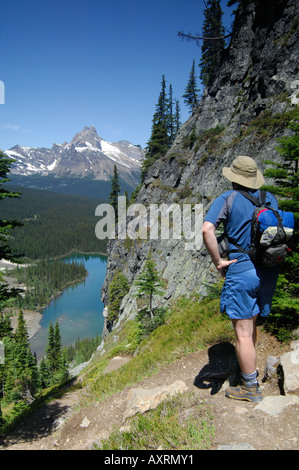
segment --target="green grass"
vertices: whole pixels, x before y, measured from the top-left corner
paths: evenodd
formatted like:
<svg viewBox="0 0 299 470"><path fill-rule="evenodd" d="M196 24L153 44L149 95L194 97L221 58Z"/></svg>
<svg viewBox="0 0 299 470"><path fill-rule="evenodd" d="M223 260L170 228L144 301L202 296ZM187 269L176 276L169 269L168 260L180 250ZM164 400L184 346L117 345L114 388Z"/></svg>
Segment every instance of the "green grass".
<svg viewBox="0 0 299 470"><path fill-rule="evenodd" d="M206 404L198 402L198 396L193 393L188 393L163 401L156 409L141 415L136 416L132 419L128 430L116 430L112 432L108 439L102 440L100 445L95 447L99 450L150 450L154 449L169 450L199 450L208 449L211 444L211 440L214 436L213 416Z"/></svg>
<svg viewBox="0 0 299 470"><path fill-rule="evenodd" d="M114 331L105 338L105 353L101 359L97 358L88 373L84 375L85 395L86 404L96 401L102 401L108 396L135 384L145 378L151 376L165 366L173 362L177 359L221 341L233 341L234 335L227 317L219 313L219 288L217 296L213 290L208 298L200 300L197 295L194 299L182 298L174 303L167 313L165 324L161 325L146 338L140 341L138 328L135 320L125 323L118 331ZM199 401L198 396L195 392L188 392L165 400L155 409L132 417L124 428L114 430L109 437L97 444L96 448L102 450L150 450L154 449L169 450L198 450L210 448L215 432L211 408L205 403ZM128 349L132 349L132 344L137 347L134 357L118 370L103 375L101 363L115 354L124 354ZM113 342L118 337L117 345Z"/></svg>
<svg viewBox="0 0 299 470"><path fill-rule="evenodd" d="M165 324L159 327L138 344L137 340L134 344L133 331L138 335L138 329L134 329L133 324L127 326L129 337L127 344L123 331L117 348L113 341L113 336L107 339L111 341L111 346L107 340L105 346L106 353L101 359L97 356L89 368L88 372L84 374L84 382L89 399L101 401L107 396L122 390L127 386L132 385L145 378L151 376L163 367L181 357L193 352L206 348L210 345L220 341L229 341L233 339L233 334L228 318L219 313L219 300L203 300L182 298L175 303L167 315ZM112 351L118 355L127 351L126 345L132 354L131 344L138 345L138 353L125 365L121 369L102 375L103 368L102 363L108 357L112 358Z"/></svg>
<svg viewBox="0 0 299 470"><path fill-rule="evenodd" d="M75 388L84 388L80 408L102 400L109 396L153 375L163 367L188 354L208 347L220 341L233 341L233 332L227 317L219 313L219 296L217 292L211 292L210 298L201 300L197 297L192 299L182 298L176 301L167 313L165 323L152 332L147 338L143 339L140 333L140 328L136 320L127 321L105 338L104 352L96 352L89 366L83 370L81 378ZM192 405L192 415L189 420L184 420L184 412L188 407L188 401L193 400L187 393L178 398L173 400L166 405L162 404L158 410L134 418L134 424L129 433L120 437L129 440L126 444L119 444L122 449L124 445L130 446L132 440L135 449L143 446L147 435L149 448L156 445L165 448L202 448L206 447L213 432L210 418L206 418L208 411L204 406L201 410ZM26 416L34 411L46 401L53 399L57 394L59 389L64 390L65 384L44 391L31 405L20 404L15 410L2 409L6 424L1 430L5 434ZM105 374L105 369L112 357L135 354L133 358L118 370ZM168 417L157 428L155 424L163 415ZM111 446L118 445L112 441L104 445ZM136 444L137 435L140 430L140 440ZM72 385L68 384L68 390L72 390ZM112 439L120 439L115 435ZM194 421L193 410L195 414L196 418ZM168 428L170 433L165 433ZM202 419L198 420L199 415Z"/></svg>

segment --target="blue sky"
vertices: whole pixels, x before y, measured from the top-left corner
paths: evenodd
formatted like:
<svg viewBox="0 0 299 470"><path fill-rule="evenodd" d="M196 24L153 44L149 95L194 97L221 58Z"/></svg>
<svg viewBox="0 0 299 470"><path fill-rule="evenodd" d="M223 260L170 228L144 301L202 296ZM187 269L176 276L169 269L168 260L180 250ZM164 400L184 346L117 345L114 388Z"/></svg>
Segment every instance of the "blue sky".
<svg viewBox="0 0 299 470"><path fill-rule="evenodd" d="M178 31L201 33L203 21L204 0L0 0L0 79L5 85L5 103L0 105L0 149L6 150L17 144L35 147L52 147L53 143L69 142L75 134L87 126L95 126L99 135L110 142L126 140L144 147L150 136L152 120L161 87L161 80L164 73L168 87L172 84L174 97L180 100L182 122L188 118L189 112L182 99L194 59L197 66L200 60L200 48L195 43L183 41L177 36ZM222 0L224 25L229 29L233 18L226 6L227 0ZM199 76L198 66L195 71Z"/></svg>

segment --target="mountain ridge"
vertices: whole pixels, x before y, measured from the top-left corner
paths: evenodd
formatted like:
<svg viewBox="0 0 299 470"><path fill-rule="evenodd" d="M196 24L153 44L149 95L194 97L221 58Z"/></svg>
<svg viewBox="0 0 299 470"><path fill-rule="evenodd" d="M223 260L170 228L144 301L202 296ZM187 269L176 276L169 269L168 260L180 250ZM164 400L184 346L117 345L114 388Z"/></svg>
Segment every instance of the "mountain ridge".
<svg viewBox="0 0 299 470"><path fill-rule="evenodd" d="M54 143L51 149L42 147L29 147L17 145L5 151L6 155L16 160L11 167L11 175L28 176L36 175L45 176L54 176L55 178L68 177L82 178L87 177L94 180L109 181L113 175L114 165L117 167L120 177L127 182L135 181L138 185L141 161L143 157L143 150L129 142L124 140L113 143L108 142L98 135L95 126L86 126L83 130L77 133L69 143L65 142L61 144Z"/></svg>

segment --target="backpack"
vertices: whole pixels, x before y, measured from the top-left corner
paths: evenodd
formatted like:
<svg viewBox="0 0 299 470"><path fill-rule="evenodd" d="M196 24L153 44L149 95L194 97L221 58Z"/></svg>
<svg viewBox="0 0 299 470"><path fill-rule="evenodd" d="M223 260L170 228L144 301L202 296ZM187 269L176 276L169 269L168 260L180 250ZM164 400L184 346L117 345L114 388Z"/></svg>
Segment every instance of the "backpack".
<svg viewBox="0 0 299 470"><path fill-rule="evenodd" d="M245 250L223 234L218 240L221 256L227 256L229 252L241 252L249 255L254 264L271 267L281 264L286 258L290 251L291 251L286 242L290 239L293 234L294 226L294 217L293 213L274 209L270 205L270 203L266 203L266 191L260 190L258 199L246 191L236 190L253 203L256 207L253 212L251 223L251 243L249 250ZM235 249L229 250L228 242L234 245Z"/></svg>

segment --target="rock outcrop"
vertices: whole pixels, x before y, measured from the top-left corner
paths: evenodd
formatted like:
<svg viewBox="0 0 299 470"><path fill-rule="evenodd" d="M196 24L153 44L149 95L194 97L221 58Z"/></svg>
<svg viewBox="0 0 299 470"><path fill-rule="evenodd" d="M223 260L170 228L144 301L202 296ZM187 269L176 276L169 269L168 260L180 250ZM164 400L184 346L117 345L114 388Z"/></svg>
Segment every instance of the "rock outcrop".
<svg viewBox="0 0 299 470"><path fill-rule="evenodd" d="M212 86L206 90L193 114L182 126L172 147L165 156L151 165L135 202L147 207L151 204L202 204L204 213L215 197L229 187L221 172L222 166L229 166L237 155L248 155L254 158L262 170L266 168L265 160L280 160L276 149L278 138L288 133L287 125L295 115L299 92L298 55L298 20L299 4L294 0L256 0L251 2L241 1L236 12L230 44L224 52L216 79ZM120 320L133 317L137 312L134 281L141 272L150 250L158 270L166 284L164 297L157 297L156 301L163 305L184 294L189 295L195 291L202 295L206 294L206 286L219 279L204 248L187 250L183 237L179 239L110 240L106 279L102 291L102 299L107 306L108 287L116 271L121 268L132 287L124 298L120 310Z"/></svg>
<svg viewBox="0 0 299 470"><path fill-rule="evenodd" d="M286 394L299 393L299 340L292 342L291 347L292 347L291 351L286 353L281 356L280 361L281 366L283 375L283 385L284 393Z"/></svg>

